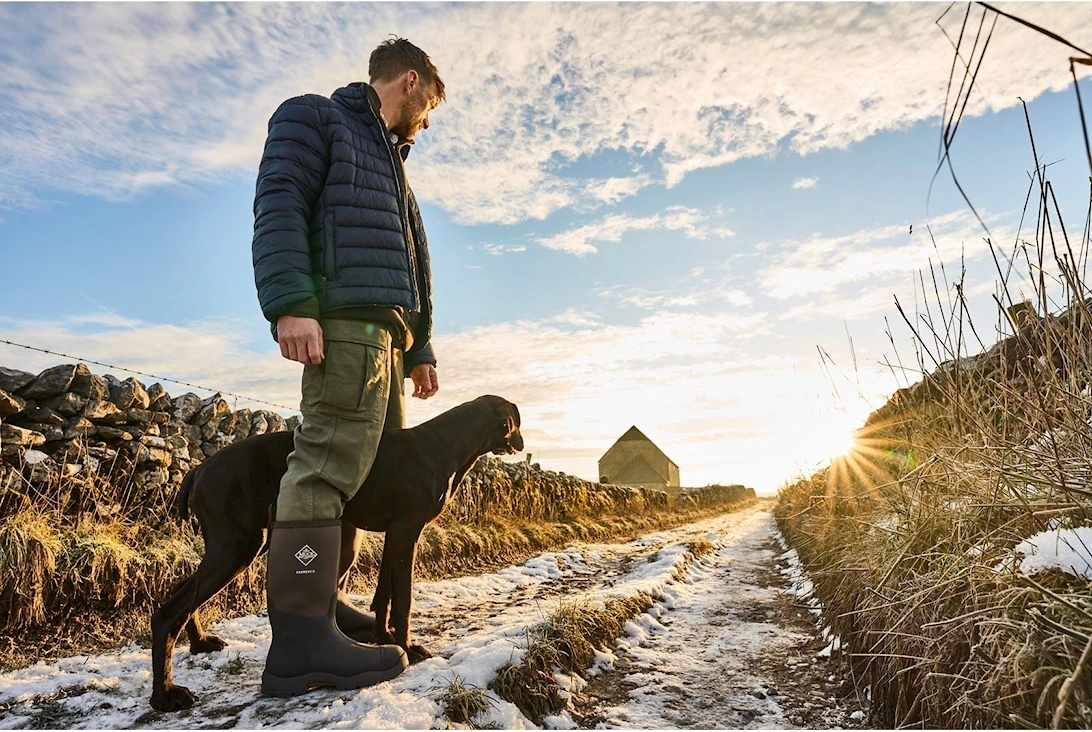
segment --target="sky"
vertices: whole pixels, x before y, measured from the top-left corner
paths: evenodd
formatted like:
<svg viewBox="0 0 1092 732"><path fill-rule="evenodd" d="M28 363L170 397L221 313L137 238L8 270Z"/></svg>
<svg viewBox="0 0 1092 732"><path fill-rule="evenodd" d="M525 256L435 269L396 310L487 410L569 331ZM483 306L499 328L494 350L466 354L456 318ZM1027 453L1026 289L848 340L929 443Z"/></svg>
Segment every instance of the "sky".
<svg viewBox="0 0 1092 732"><path fill-rule="evenodd" d="M46 4L0 4L0 339L253 397L290 412L298 405L300 366L281 358L258 308L250 259L254 181L270 115L285 98L365 80L369 51L391 34L405 36L431 54L448 91L406 164L421 207L433 259L439 395L406 405L410 426L484 393L500 394L519 405L528 453L544 467L596 480L597 459L634 424L679 465L683 485L742 482L765 494L846 450L854 430L897 389L915 381L915 346L894 302L919 313L928 299L914 283L923 272L934 300L929 264L945 266L937 289L945 303L960 270L986 346L996 337L996 271L983 228L944 170L935 179L952 54L969 6L925 3L716 3ZM1074 51L988 12L983 26L993 31L951 150L952 166L991 239L1004 251L1033 233L1034 214L1019 227L1033 163L1022 99L1075 245L1084 230L1089 174L1068 60ZM1002 3L999 8L1053 30L1079 46L1092 47L1092 4ZM34 372L67 359L0 344L0 365ZM977 67L982 48L969 46L985 11L973 6L961 56ZM1009 284L1015 298L1029 290L1017 277ZM1081 93L1092 99L1086 69ZM165 382L173 395L190 389Z"/></svg>

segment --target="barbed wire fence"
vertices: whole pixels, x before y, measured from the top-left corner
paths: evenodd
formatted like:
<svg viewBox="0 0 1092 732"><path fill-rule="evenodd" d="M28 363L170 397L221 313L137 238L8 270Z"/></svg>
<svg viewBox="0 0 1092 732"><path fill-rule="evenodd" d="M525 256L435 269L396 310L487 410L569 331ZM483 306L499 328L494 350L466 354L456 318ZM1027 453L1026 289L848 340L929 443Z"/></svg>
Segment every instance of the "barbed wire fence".
<svg viewBox="0 0 1092 732"><path fill-rule="evenodd" d="M238 399L295 412L299 411L298 407L293 407L246 395L182 380L146 372L96 360L39 347L20 343L0 338L0 344L35 352L60 357L82 363L89 364L174 384L216 393L235 398L237 407Z"/></svg>

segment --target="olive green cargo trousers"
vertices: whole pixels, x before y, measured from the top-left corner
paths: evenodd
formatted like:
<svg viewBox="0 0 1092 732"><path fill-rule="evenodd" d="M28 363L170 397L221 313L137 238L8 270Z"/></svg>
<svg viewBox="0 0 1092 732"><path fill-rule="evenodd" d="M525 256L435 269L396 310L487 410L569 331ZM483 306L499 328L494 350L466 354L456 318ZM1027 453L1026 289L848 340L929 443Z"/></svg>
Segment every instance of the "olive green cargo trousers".
<svg viewBox="0 0 1092 732"><path fill-rule="evenodd" d="M404 427L404 380L402 350L394 346L388 324L369 321L328 319L321 321L324 345L324 361L318 365L305 365L302 380L301 424L294 431L294 450L287 458L287 471L281 481L276 513L277 522L323 521L340 518L345 504L356 492L371 469L383 429Z"/></svg>

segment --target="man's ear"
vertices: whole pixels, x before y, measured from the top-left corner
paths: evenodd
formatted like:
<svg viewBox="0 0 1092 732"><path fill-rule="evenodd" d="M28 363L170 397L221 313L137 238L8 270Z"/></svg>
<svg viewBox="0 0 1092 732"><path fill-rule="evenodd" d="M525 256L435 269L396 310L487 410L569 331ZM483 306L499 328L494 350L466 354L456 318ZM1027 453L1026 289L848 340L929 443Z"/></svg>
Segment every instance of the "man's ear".
<svg viewBox="0 0 1092 732"><path fill-rule="evenodd" d="M407 94L412 94L420 82L419 74L416 70L411 69L406 72L404 85L404 89Z"/></svg>

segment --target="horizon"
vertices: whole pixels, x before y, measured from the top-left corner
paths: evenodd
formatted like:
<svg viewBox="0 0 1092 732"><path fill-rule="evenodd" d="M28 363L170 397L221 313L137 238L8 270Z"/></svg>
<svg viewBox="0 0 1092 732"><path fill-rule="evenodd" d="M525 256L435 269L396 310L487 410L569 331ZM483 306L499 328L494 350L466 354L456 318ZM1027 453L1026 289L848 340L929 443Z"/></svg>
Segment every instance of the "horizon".
<svg viewBox="0 0 1092 732"><path fill-rule="evenodd" d="M931 296L929 265L937 266L939 298L960 278L986 348L1003 332L993 300L998 276L986 237L1003 253L1015 250L1036 217L1021 218L1034 162L1021 98L1026 101L1040 164L1048 165L1068 231L1084 231L1089 170L1065 47L1004 18L999 18L950 154L955 172L987 233L944 169L936 176L948 79L965 7L891 3L616 5L601 4L50 4L0 5L0 100L0 246L6 275L0 297L0 338L284 405L299 404L299 365L281 359L258 307L250 262L253 186L269 116L281 101L301 93L329 93L364 76L367 53L391 32L407 37L430 54L448 88L407 162L407 176L421 205L433 263L439 394L428 402L406 398L409 427L482 393L496 393L519 405L527 453L545 468L597 481L597 459L634 425L679 466L683 486L743 483L765 496L848 449L853 432L898 389L920 380L911 333L900 318L894 300L915 314ZM1092 5L1011 2L1001 8L1088 47ZM36 372L64 360L0 344L0 366ZM1014 295L1032 291L1017 272L1009 286ZM172 396L202 391L165 383ZM1079 83L1086 101L1092 94L1087 71Z"/></svg>

